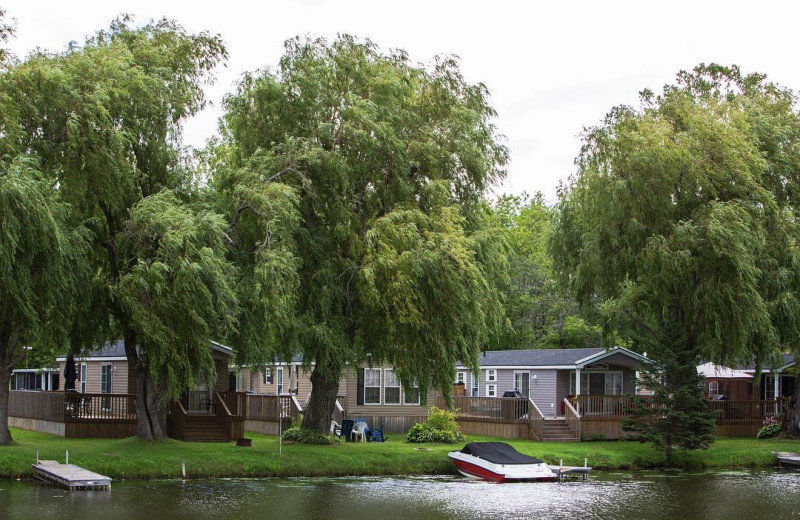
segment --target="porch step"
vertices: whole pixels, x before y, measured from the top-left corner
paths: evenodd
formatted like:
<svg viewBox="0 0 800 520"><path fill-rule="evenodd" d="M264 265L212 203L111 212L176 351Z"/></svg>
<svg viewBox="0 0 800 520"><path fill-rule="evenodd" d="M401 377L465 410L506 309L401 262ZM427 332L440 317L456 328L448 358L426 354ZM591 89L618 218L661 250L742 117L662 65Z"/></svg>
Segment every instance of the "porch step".
<svg viewBox="0 0 800 520"><path fill-rule="evenodd" d="M231 441L230 435L219 423L216 416L194 416L190 415L186 417L183 440L189 442L227 442Z"/></svg>
<svg viewBox="0 0 800 520"><path fill-rule="evenodd" d="M543 436L543 441L563 442L578 441L580 440L572 431L565 420L546 420L543 424L543 428L542 432Z"/></svg>

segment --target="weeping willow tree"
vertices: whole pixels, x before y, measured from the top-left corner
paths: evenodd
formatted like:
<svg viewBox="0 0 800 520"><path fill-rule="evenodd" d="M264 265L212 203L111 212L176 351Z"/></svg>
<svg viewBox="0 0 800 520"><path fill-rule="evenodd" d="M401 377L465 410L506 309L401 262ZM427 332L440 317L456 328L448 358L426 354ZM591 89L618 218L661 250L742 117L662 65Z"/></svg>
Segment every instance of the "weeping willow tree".
<svg viewBox="0 0 800 520"><path fill-rule="evenodd" d="M69 226L69 207L58 200L58 195L41 173L35 170L35 161L19 157L8 163L0 160L0 444L8 444L11 440L8 421L9 384L12 370L23 357L23 349L35 343L65 344L59 339L69 327L69 299L74 296L77 283L83 280L81 274L85 260L85 250L83 238Z"/></svg>
<svg viewBox="0 0 800 520"><path fill-rule="evenodd" d="M286 52L276 70L245 75L236 93L226 99L221 141L215 149L213 183L230 217L234 245L233 260L240 268L242 313L237 344L243 349L240 361L258 364L272 355L287 356L298 351L312 367L313 388L302 426L325 432L329 426L340 378L348 362L392 363L406 388L418 383L421 394L434 385L449 393L455 361L461 359L475 366L477 351L488 343L501 321L502 311L493 283L505 276L504 246L490 228L482 193L503 174L508 152L498 142L486 86L467 84L452 58L439 58L430 68L412 64L404 52L382 53L374 44L343 36L332 42L296 39L286 42Z"/></svg>
<svg viewBox="0 0 800 520"><path fill-rule="evenodd" d="M797 349L800 338L799 270L797 212L799 122L794 110L794 93L767 82L763 75L742 75L736 67L700 66L693 71L680 73L675 84L666 86L660 95L643 91L641 108L617 107L611 111L601 125L587 130L578 163L579 172L562 191L552 246L557 270L583 305L597 305L608 318L621 318L639 334L655 342L669 335L673 351L669 359L680 359L685 369L703 359L726 363L758 358L762 364L785 349ZM692 415L699 435L707 428L709 419ZM689 438L682 446L699 447Z"/></svg>
<svg viewBox="0 0 800 520"><path fill-rule="evenodd" d="M62 52L36 51L23 61L9 65L0 78L1 128L0 156L23 154L32 158L53 191L73 208L72 226L86 225L91 241L88 259L92 276L83 291L87 301L74 305L79 314L72 329L75 348L87 348L86 337L124 338L127 355L137 373L137 434L145 440L164 437L166 403L212 367L209 339L222 338L232 329L236 298L232 288L232 269L225 259L226 226L214 216L189 205L194 180L181 151L181 122L204 107L202 84L210 79L210 72L227 55L218 35L190 34L172 20L158 20L137 28L126 17L112 23L111 27Z"/></svg>

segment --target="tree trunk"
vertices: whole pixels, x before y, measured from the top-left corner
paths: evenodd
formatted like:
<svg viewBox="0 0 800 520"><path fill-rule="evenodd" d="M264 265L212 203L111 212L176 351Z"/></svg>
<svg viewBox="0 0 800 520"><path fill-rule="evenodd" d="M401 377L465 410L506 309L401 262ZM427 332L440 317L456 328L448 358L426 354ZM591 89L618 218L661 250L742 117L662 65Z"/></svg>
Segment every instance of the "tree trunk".
<svg viewBox="0 0 800 520"><path fill-rule="evenodd" d="M136 436L144 440L160 440L166 437L166 405L160 401L160 387L152 379L149 365L140 361L136 350L137 336L134 331L127 331L124 335L126 355L129 363L135 367L136 383L136 397L135 404L137 419Z"/></svg>
<svg viewBox="0 0 800 520"><path fill-rule="evenodd" d="M330 430L330 426L333 414L339 386L339 377L330 375L333 371L329 370L324 373L320 371L319 365L316 365L311 374L312 389L309 401L304 413L302 428L314 430L327 434Z"/></svg>
<svg viewBox="0 0 800 520"><path fill-rule="evenodd" d="M800 437L800 375L795 377L794 394L788 398L783 410L783 414L782 433L789 436L796 437Z"/></svg>
<svg viewBox="0 0 800 520"><path fill-rule="evenodd" d="M8 424L9 398L9 385L11 377L11 370L4 368L0 370L0 445L4 445L9 444L12 440Z"/></svg>

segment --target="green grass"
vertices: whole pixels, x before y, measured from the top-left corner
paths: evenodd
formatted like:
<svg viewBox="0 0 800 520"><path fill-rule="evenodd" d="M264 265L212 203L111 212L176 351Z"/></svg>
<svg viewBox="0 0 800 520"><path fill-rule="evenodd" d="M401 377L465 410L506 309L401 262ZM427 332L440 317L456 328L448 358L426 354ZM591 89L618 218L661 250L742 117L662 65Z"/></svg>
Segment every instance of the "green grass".
<svg viewBox="0 0 800 520"><path fill-rule="evenodd" d="M31 467L38 447L41 459L64 460L65 449L70 451L70 462L117 479L179 478L181 474L181 461L186 458L187 477L238 477L453 474L454 470L446 455L449 451L460 449L462 445L420 444L407 444L401 435L390 435L387 443L338 443L328 446L300 445L283 445L283 454L279 457L277 437L247 433L254 440L251 448L237 448L231 443L190 443L173 440L149 443L134 438L122 439L66 439L41 433L13 429L14 442L8 446L0 446L0 477L27 477L32 475ZM562 459L565 465L582 465L585 457L589 459L589 465L597 469L636 469L655 468L663 465L663 456L648 445L631 442L544 443L521 440L494 439L474 436L471 440L500 440L514 445L518 450L556 464ZM789 440L760 440L745 438L718 438L710 450L675 454L677 466L691 469L769 466L774 464L773 451L800 451L800 442Z"/></svg>

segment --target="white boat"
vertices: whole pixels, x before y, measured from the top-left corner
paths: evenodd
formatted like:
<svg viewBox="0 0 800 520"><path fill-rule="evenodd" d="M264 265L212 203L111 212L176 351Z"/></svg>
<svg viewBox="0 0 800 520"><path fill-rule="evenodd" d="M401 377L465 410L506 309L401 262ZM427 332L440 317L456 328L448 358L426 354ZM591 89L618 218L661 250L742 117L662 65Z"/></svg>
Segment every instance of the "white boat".
<svg viewBox="0 0 800 520"><path fill-rule="evenodd" d="M479 478L500 483L510 481L552 481L558 479L558 474L552 470L549 466L539 459L520 453L508 444L499 442L477 442L468 444L460 451L449 452L448 456L453 462L460 473L468 477Z"/></svg>

